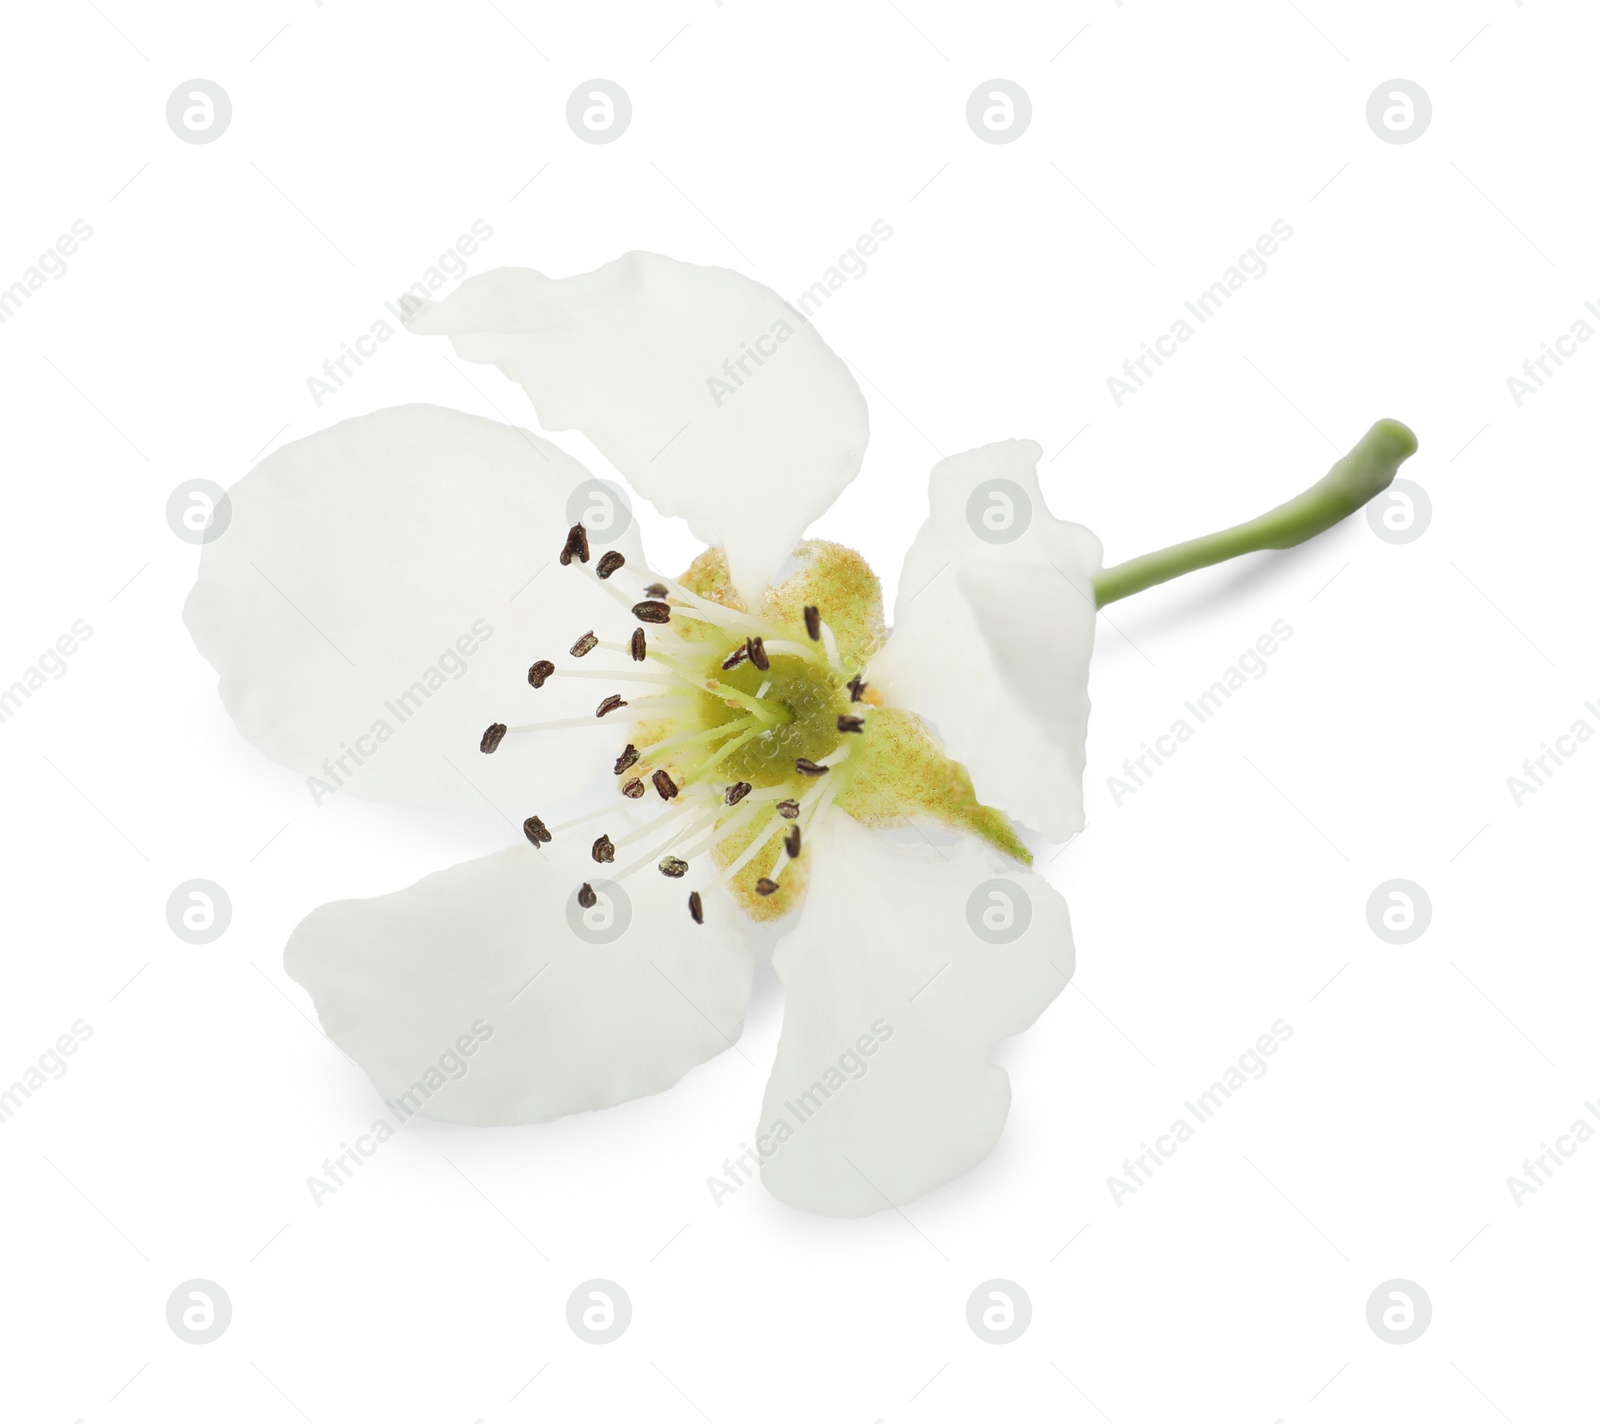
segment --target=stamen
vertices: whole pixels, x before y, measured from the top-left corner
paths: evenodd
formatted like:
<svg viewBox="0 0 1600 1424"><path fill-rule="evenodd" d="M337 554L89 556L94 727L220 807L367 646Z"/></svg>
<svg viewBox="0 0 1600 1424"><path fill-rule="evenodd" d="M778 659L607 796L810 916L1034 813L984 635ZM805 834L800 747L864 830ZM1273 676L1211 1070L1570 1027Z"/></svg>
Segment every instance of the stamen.
<svg viewBox="0 0 1600 1424"><path fill-rule="evenodd" d="M729 736L741 730L757 719L750 717L741 717L705 730L683 733L652 744L644 750L646 759L651 762L659 761L665 753L684 747L710 741Z"/></svg>
<svg viewBox="0 0 1600 1424"><path fill-rule="evenodd" d="M671 614L670 604L657 600L648 600L633 604L632 611L634 616L644 623L657 624L665 624L669 622Z"/></svg>
<svg viewBox="0 0 1600 1424"><path fill-rule="evenodd" d="M566 542L559 559L562 566L570 566L575 555L582 564L589 563L590 553L587 530L581 522L571 527L568 533Z"/></svg>
<svg viewBox="0 0 1600 1424"><path fill-rule="evenodd" d="M669 878L680 879L686 874L689 867L686 861L668 854L659 864L658 868L663 875Z"/></svg>
<svg viewBox="0 0 1600 1424"><path fill-rule="evenodd" d="M480 742L480 753L491 754L496 750L507 733L508 729L507 725L502 723L493 723L483 733Z"/></svg>
<svg viewBox="0 0 1600 1424"><path fill-rule="evenodd" d="M840 733L861 733L864 729L864 719L858 716L839 715L836 720L836 727Z"/></svg>
<svg viewBox="0 0 1600 1424"><path fill-rule="evenodd" d="M750 660L755 667L762 671L769 671L770 663L765 648L763 638L758 635L747 640L746 647Z"/></svg>
<svg viewBox="0 0 1600 1424"><path fill-rule="evenodd" d="M643 628L637 628L633 631L630 643L630 652L633 660L643 662L646 656L646 642Z"/></svg>
<svg viewBox="0 0 1600 1424"><path fill-rule="evenodd" d="M597 895L590 883L584 882L577 893L577 903L584 909L593 908L597 901Z"/></svg>
<svg viewBox="0 0 1600 1424"><path fill-rule="evenodd" d="M631 799L638 799L644 795L644 783L637 777L627 782L622 788L622 794Z"/></svg>
<svg viewBox="0 0 1600 1424"><path fill-rule="evenodd" d="M776 808L779 814L786 819L793 820L797 818L800 810L799 803L793 799L785 799L778 802Z"/></svg>
<svg viewBox="0 0 1600 1424"><path fill-rule="evenodd" d="M668 593L667 586L658 582L647 586L644 591L647 596L656 599L664 599Z"/></svg>
<svg viewBox="0 0 1600 1424"><path fill-rule="evenodd" d="M555 665L547 660L539 660L529 667L527 677L529 684L536 689L542 688L545 682L555 671Z"/></svg>
<svg viewBox="0 0 1600 1424"><path fill-rule="evenodd" d="M861 701L866 685L858 674L851 678L847 685L850 695L851 702L856 703Z"/></svg>
<svg viewBox="0 0 1600 1424"><path fill-rule="evenodd" d="M591 850L592 859L597 863L613 863L615 858L615 848L608 834L603 834L593 842Z"/></svg>
<svg viewBox="0 0 1600 1424"><path fill-rule="evenodd" d="M598 562L596 571L600 579L607 579L625 564L625 557L615 550L604 553Z"/></svg>
<svg viewBox="0 0 1600 1424"><path fill-rule="evenodd" d="M614 766L614 775L620 776L639 760L640 754L633 744L629 742L621 754L616 758Z"/></svg>
<svg viewBox="0 0 1600 1424"><path fill-rule="evenodd" d="M696 924L704 924L703 904L700 892L696 890L691 892L688 902L690 914Z"/></svg>
<svg viewBox="0 0 1600 1424"><path fill-rule="evenodd" d="M725 801L728 806L736 805L753 790L752 783L741 781L728 786L725 793Z"/></svg>
<svg viewBox="0 0 1600 1424"><path fill-rule="evenodd" d="M523 822L523 831L530 843L537 847L551 842L553 838L551 833L547 828L541 818L537 816L530 816Z"/></svg>
<svg viewBox="0 0 1600 1424"><path fill-rule="evenodd" d="M816 777L825 774L830 768L826 765L820 765L804 757L795 759L795 770L803 775Z"/></svg>
<svg viewBox="0 0 1600 1424"><path fill-rule="evenodd" d="M613 711L628 705L626 701L618 694L612 694L603 700L599 705L595 714L596 718L601 718Z"/></svg>
<svg viewBox="0 0 1600 1424"><path fill-rule="evenodd" d="M799 857L801 843L801 827L797 822L790 830L784 838L784 848L791 859Z"/></svg>
<svg viewBox="0 0 1600 1424"><path fill-rule="evenodd" d="M678 796L679 788L665 769L658 769L652 773L652 783L663 801L668 801Z"/></svg>
<svg viewBox="0 0 1600 1424"><path fill-rule="evenodd" d="M729 671L736 667L750 656L748 643L737 647L721 664L722 670Z"/></svg>
<svg viewBox="0 0 1600 1424"><path fill-rule="evenodd" d="M764 897L769 896L776 892L779 887L775 881L765 876L756 881L755 886L756 893Z"/></svg>
<svg viewBox="0 0 1600 1424"><path fill-rule="evenodd" d="M569 655L578 658L584 657L598 645L599 641L594 632L590 630L581 636L572 646L569 650Z"/></svg>
<svg viewBox="0 0 1600 1424"><path fill-rule="evenodd" d="M814 641L821 641L821 623L819 607L812 605L806 605L803 611L805 624L809 637Z"/></svg>

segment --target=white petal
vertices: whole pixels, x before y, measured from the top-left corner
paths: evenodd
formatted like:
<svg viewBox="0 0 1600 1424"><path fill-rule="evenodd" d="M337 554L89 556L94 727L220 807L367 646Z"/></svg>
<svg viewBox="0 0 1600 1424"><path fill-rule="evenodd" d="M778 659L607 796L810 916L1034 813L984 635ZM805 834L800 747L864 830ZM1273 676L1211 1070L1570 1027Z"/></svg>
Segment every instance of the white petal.
<svg viewBox="0 0 1600 1424"><path fill-rule="evenodd" d="M593 483L583 467L548 442L512 427L437 407L412 405L351 419L276 451L230 489L231 523L207 546L184 615L199 650L219 672L221 698L241 732L275 760L317 781L307 789L319 805L336 789L371 797L481 803L480 792L502 806L538 811L580 782L605 784L626 732L619 726L508 738L494 756L479 755L485 727L592 715L607 692L649 693L651 685L557 678L535 693L526 680L530 663L546 658L565 668L633 670L630 658L597 650L580 666L566 652L584 631L625 642L636 624L590 566L559 566L573 491ZM612 579L634 599L647 581L632 519L620 538L590 550L616 549L629 561Z"/></svg>
<svg viewBox="0 0 1600 1424"><path fill-rule="evenodd" d="M296 928L284 953L287 971L310 992L328 1036L364 1069L383 1098L441 1120L487 1125L542 1121L662 1091L691 1068L732 1045L740 1033L761 933L724 897L708 898L705 924L695 925L687 908L688 882L667 880L650 868L621 883L627 905L609 891L587 915L605 934L626 922L622 935L609 944L587 941L574 930L575 891L586 879L600 888L608 866L593 865L586 852L593 833L576 832L540 850L524 845L456 866L387 896L322 905ZM430 1068L450 1081L429 1085Z"/></svg>
<svg viewBox="0 0 1600 1424"><path fill-rule="evenodd" d="M892 636L866 675L889 702L912 709L934 724L949 755L969 768L978 797L1059 842L1083 827L1082 779L1089 708L1088 673L1096 621L1091 580L1101 567L1102 547L1090 530L1054 517L1045 506L1035 470L1041 451L1032 441L1005 441L946 459L935 467L930 478L930 514L909 551L899 583ZM990 542L975 530L1006 534L1020 525L1023 532L1006 542Z"/></svg>
<svg viewBox="0 0 1600 1424"><path fill-rule="evenodd" d="M764 1182L775 1195L794 1206L831 1215L854 1216L904 1204L967 1171L989 1153L1001 1130L1011 1101L1008 1074L988 1060L995 1043L1026 1028L1065 985L1074 965L1066 902L1040 878L1001 860L969 837L949 847L902 843L836 813L814 842L811 884L799 924L779 944L773 961L786 987L782 1037L763 1107L758 1143ZM992 937L1002 940L1027 923L1011 942L991 942L979 934L986 914Z"/></svg>
<svg viewBox="0 0 1600 1424"><path fill-rule="evenodd" d="M845 364L828 348L806 318L770 289L727 269L695 266L637 251L592 272L555 281L529 269L501 269L470 278L443 302L420 309L407 323L412 332L449 335L463 359L494 364L525 387L546 430L581 429L632 484L664 513L684 517L700 540L726 548L734 581L750 600L766 586L805 530L857 473L868 437L865 401Z"/></svg>

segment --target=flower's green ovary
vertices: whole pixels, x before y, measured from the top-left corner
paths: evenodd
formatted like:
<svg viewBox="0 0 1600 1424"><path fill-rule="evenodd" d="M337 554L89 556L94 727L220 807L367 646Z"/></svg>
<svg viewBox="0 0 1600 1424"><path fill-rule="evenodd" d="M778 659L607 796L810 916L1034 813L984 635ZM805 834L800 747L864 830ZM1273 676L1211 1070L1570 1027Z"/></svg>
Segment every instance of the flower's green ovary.
<svg viewBox="0 0 1600 1424"><path fill-rule="evenodd" d="M699 712L707 728L731 722L737 714L720 699L727 697L780 711L783 719L762 730L760 737L742 739L738 748L725 748L717 755L731 779L749 781L753 786L770 787L796 778L795 760L803 758L823 765L842 741L836 719L848 710L848 697L832 671L807 657L779 654L770 656L768 669L762 670L748 660L721 674L719 691L704 698Z"/></svg>

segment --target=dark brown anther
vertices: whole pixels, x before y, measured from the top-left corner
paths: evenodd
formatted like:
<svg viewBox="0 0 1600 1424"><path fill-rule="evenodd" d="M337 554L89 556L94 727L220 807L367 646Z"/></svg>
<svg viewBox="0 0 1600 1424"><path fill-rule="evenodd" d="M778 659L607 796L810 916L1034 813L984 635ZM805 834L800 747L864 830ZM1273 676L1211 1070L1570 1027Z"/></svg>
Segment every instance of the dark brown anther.
<svg viewBox="0 0 1600 1424"><path fill-rule="evenodd" d="M537 847L551 842L553 837L539 816L530 816L523 822L523 831L530 843Z"/></svg>
<svg viewBox="0 0 1600 1424"><path fill-rule="evenodd" d="M813 641L819 641L821 637L821 621L818 606L808 605L803 610L805 624L808 634Z"/></svg>
<svg viewBox="0 0 1600 1424"><path fill-rule="evenodd" d="M748 645L740 645L724 659L721 665L722 670L727 671L731 670L749 658Z"/></svg>
<svg viewBox="0 0 1600 1424"><path fill-rule="evenodd" d="M778 884L770 878L762 877L756 881L755 888L757 894L765 897L774 894L779 888Z"/></svg>
<svg viewBox="0 0 1600 1424"><path fill-rule="evenodd" d="M864 719L858 716L840 715L836 719L836 727L840 733L861 733L864 729Z"/></svg>
<svg viewBox="0 0 1600 1424"><path fill-rule="evenodd" d="M590 883L584 882L577 893L577 901L580 907L586 909L593 908L597 902L597 895Z"/></svg>
<svg viewBox="0 0 1600 1424"><path fill-rule="evenodd" d="M806 758L797 758L795 762L795 770L803 775L815 777L825 774L829 769L827 765L820 765Z"/></svg>
<svg viewBox="0 0 1600 1424"><path fill-rule="evenodd" d="M856 675L852 677L847 685L850 695L851 703L860 702L866 687L860 676Z"/></svg>
<svg viewBox="0 0 1600 1424"><path fill-rule="evenodd" d="M633 631L630 643L630 650L633 660L643 662L646 657L646 640L643 628L637 628Z"/></svg>
<svg viewBox="0 0 1600 1424"><path fill-rule="evenodd" d="M529 667L527 676L529 684L536 689L542 688L546 681L555 671L555 665L547 660L539 660Z"/></svg>
<svg viewBox="0 0 1600 1424"><path fill-rule="evenodd" d="M507 733L507 724L494 723L487 728L482 735L480 742L480 753L491 754L496 750Z"/></svg>
<svg viewBox="0 0 1600 1424"><path fill-rule="evenodd" d="M572 646L569 650L569 655L578 658L584 657L598 645L599 641L594 632L590 630L581 636Z"/></svg>
<svg viewBox="0 0 1600 1424"><path fill-rule="evenodd" d="M680 879L688 872L688 863L680 858L668 854L659 864L658 868L663 875L669 878Z"/></svg>
<svg viewBox="0 0 1600 1424"><path fill-rule="evenodd" d="M665 624L670 620L671 608L667 603L659 600L647 600L633 605L632 612L640 622L651 624Z"/></svg>
<svg viewBox="0 0 1600 1424"><path fill-rule="evenodd" d="M750 782L740 781L727 787L725 794L725 802L730 806L738 804L753 788Z"/></svg>
<svg viewBox="0 0 1600 1424"><path fill-rule="evenodd" d="M791 820L798 818L800 808L798 802L792 799L787 799L777 802L776 809L783 818Z"/></svg>
<svg viewBox="0 0 1600 1424"><path fill-rule="evenodd" d="M600 557L597 566L597 574L602 579L607 579L625 564L625 557L615 550L607 552Z"/></svg>
<svg viewBox="0 0 1600 1424"><path fill-rule="evenodd" d="M663 801L674 799L678 794L679 789L665 769L658 769L652 774L651 781Z"/></svg>
<svg viewBox="0 0 1600 1424"><path fill-rule="evenodd" d="M770 662L765 650L763 639L759 636L755 636L747 641L746 647L749 658L753 665L760 670L765 671L770 668Z"/></svg>
<svg viewBox="0 0 1600 1424"><path fill-rule="evenodd" d="M799 856L801 845L801 829L796 823L790 830L784 838L784 846L789 858L795 858Z"/></svg>
<svg viewBox="0 0 1600 1424"><path fill-rule="evenodd" d="M665 585L658 583L652 583L646 587L644 591L648 597L659 599L663 599L667 596L668 590Z"/></svg>
<svg viewBox="0 0 1600 1424"><path fill-rule="evenodd" d="M611 841L608 834L603 834L594 841L591 850L592 859L597 863L605 864L614 862L615 856L615 846Z"/></svg>
<svg viewBox="0 0 1600 1424"><path fill-rule="evenodd" d="M631 767L638 762L640 754L635 746L630 742L616 759L614 765L614 775L620 776Z"/></svg>
<svg viewBox="0 0 1600 1424"><path fill-rule="evenodd" d="M633 778L621 788L623 794L630 799L638 799L644 795L644 784L640 778Z"/></svg>
<svg viewBox="0 0 1600 1424"><path fill-rule="evenodd" d="M567 567L575 556L583 564L588 564L590 556L590 551L587 530L581 522L569 528L566 542L560 556L560 563Z"/></svg>
<svg viewBox="0 0 1600 1424"><path fill-rule="evenodd" d="M691 916L696 924L704 924L702 899L699 891L692 891L689 897L688 903Z"/></svg>
<svg viewBox="0 0 1600 1424"><path fill-rule="evenodd" d="M597 709L595 714L596 718L602 718L609 713L620 708L628 705L624 699L618 694L612 694L604 699Z"/></svg>

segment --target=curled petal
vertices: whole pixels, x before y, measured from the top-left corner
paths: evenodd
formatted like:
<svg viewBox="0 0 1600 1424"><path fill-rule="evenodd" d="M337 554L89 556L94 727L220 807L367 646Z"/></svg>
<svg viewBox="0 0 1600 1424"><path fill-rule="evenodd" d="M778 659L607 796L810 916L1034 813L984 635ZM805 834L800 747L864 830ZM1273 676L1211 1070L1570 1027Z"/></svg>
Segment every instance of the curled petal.
<svg viewBox="0 0 1600 1424"><path fill-rule="evenodd" d="M1006 441L953 457L935 466L930 479L930 514L914 541L902 571L891 639L869 667L866 679L890 702L912 709L933 724L949 754L970 771L978 797L1060 842L1083 826L1082 780L1089 708L1088 675L1096 618L1092 579L1101 567L1101 543L1088 529L1054 517L1045 506L1035 471L1041 448L1031 441Z"/></svg>
<svg viewBox="0 0 1600 1424"><path fill-rule="evenodd" d="M757 1137L764 1182L777 1197L797 1207L832 1215L856 1216L904 1204L966 1172L989 1153L1001 1130L1011 1101L1008 1074L988 1059L996 1043L1025 1029L1065 985L1074 965L1066 903L1042 879L1001 860L970 837L949 848L902 842L835 814L817 840L808 900L799 923L780 943L772 959L786 990L783 1028Z"/></svg>
<svg viewBox="0 0 1600 1424"><path fill-rule="evenodd" d="M700 540L726 548L734 581L749 599L767 585L808 524L823 512L859 469L867 438L866 403L845 364L826 346L806 316L767 287L726 269L696 266L636 251L592 272L557 280L527 269L499 269L470 278L444 301L421 308L407 322L412 332L448 335L464 360L494 364L525 388L545 429L581 429L632 484L666 514L684 517Z"/></svg>

